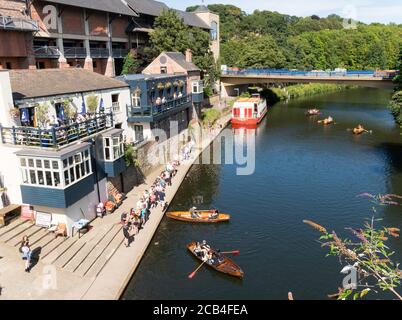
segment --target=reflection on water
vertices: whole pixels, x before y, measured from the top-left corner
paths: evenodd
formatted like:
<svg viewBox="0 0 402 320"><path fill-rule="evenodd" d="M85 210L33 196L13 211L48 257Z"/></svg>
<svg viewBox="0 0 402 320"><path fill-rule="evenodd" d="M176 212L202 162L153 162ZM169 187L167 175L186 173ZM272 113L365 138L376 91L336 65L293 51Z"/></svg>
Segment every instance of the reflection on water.
<svg viewBox="0 0 402 320"><path fill-rule="evenodd" d="M303 218L313 220L344 236L349 236L344 227L360 227L366 218L370 218L372 203L356 195L366 192L402 194L402 143L400 133L386 107L391 93L383 90L369 89L357 89L343 92L275 105L258 129L233 131L235 144L244 140L247 135L255 135L256 143L255 174L248 176L237 176L235 165L197 165L192 168L171 205L170 210L186 210L196 202L199 208L217 208L232 215L232 222L216 225L204 225L188 224L164 219L145 256L122 299L287 299L287 291L292 291L296 299L325 299L328 293L335 293L343 280L337 258L325 258L326 251L315 241L319 234L302 223ZM246 273L242 282L207 268L203 268L192 281L186 276L197 267L198 263L186 250L186 244L192 241L205 239L223 251L238 249L242 253L233 258ZM402 228L402 213L400 207L379 207L377 213L384 225ZM304 111L315 106L323 111L322 119L331 114L337 125L325 127L316 124L317 118L305 118ZM354 127L361 122L368 130L373 130L373 134L354 136L347 130ZM395 259L402 262L402 246L399 239L391 239L389 245L397 251Z"/></svg>

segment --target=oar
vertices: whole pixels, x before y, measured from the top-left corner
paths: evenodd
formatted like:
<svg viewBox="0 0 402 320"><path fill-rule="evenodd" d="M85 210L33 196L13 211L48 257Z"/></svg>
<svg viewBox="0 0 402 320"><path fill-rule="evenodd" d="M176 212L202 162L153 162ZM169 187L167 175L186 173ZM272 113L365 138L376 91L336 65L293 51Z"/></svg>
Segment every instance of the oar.
<svg viewBox="0 0 402 320"><path fill-rule="evenodd" d="M235 251L219 252L222 254L231 254L236 255L240 254L240 250L233 250Z"/></svg>
<svg viewBox="0 0 402 320"><path fill-rule="evenodd" d="M196 270L191 273L188 277L190 279L192 279L198 271L204 264L206 261L203 261L198 267Z"/></svg>

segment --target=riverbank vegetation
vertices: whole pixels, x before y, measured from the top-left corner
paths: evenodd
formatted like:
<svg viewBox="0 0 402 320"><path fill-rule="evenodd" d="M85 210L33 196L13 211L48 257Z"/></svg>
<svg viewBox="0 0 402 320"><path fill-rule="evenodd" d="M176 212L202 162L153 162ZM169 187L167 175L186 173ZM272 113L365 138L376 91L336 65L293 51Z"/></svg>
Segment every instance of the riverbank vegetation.
<svg viewBox="0 0 402 320"><path fill-rule="evenodd" d="M391 99L389 108L394 118L396 123L402 128L402 75L400 74L396 77L395 77L394 81L397 85L395 92ZM401 46L399 55L398 68L400 70L402 70L402 46Z"/></svg>
<svg viewBox="0 0 402 320"><path fill-rule="evenodd" d="M341 273L345 274L343 287L338 289L338 293L328 295L328 297L343 300L350 298L355 300L383 291L391 292L396 298L402 300L402 296L396 291L401 284L402 278L402 270L399 269L399 264L394 263L391 259L393 253L386 244L388 240L389 236L398 238L400 230L396 228L375 228L375 220L373 217L370 221L365 223L363 228L356 229L350 228L347 229L353 236L352 240L347 238L343 239L334 231L329 231L324 227L312 221L304 220L303 222L323 234L319 239L320 244L329 250L328 256L337 256L343 267Z"/></svg>
<svg viewBox="0 0 402 320"><path fill-rule="evenodd" d="M282 88L272 88L264 89L262 93L270 106L278 102L287 100L292 99L307 97L319 94L330 93L340 91L351 88L351 86L332 84L326 84L312 83L308 84L297 84Z"/></svg>
<svg viewBox="0 0 402 320"><path fill-rule="evenodd" d="M207 6L210 10L219 14L221 21L221 63L233 67L245 68L250 67L313 69L331 69L342 67L349 69L396 69L399 47L402 43L402 25L390 24L386 25L378 23L366 24L358 22L355 29L344 28L344 18L333 14L324 18L314 15L310 17L299 17L282 14L275 12L255 10L251 15L246 13L236 6L230 5L215 4ZM188 7L187 11L193 11L196 7Z"/></svg>
<svg viewBox="0 0 402 320"><path fill-rule="evenodd" d="M211 109L205 109L202 113L202 121L204 126L209 126L210 124L212 127L221 116L221 112L218 110L214 108L209 108Z"/></svg>

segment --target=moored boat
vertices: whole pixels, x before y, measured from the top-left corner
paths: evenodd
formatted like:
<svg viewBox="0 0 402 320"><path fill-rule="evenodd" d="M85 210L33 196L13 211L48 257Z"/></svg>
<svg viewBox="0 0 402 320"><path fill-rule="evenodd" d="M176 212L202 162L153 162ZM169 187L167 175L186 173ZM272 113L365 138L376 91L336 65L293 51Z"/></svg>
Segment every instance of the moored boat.
<svg viewBox="0 0 402 320"><path fill-rule="evenodd" d="M216 250L212 249L210 249L216 256L220 257L217 262L213 264L208 262L204 263L206 264L212 268L218 271L241 279L244 277L244 273L240 267L230 259L222 254L218 254ZM195 242L193 242L189 244L188 243L187 247L190 252L198 259L201 261L203 261L200 256L197 255L194 251L197 245Z"/></svg>
<svg viewBox="0 0 402 320"><path fill-rule="evenodd" d="M167 212L166 215L169 218L181 221L197 223L210 223L225 222L230 220L230 215L228 214L222 213L218 213L218 216L215 218L210 218L211 213L213 213L213 210L208 211L207 210L203 211L199 211L195 212L201 217L197 218L193 218L190 211L185 211Z"/></svg>
<svg viewBox="0 0 402 320"><path fill-rule="evenodd" d="M236 126L254 126L260 123L268 112L267 101L258 94L253 94L251 98L241 98L236 101L233 107L232 112L232 116L231 123Z"/></svg>

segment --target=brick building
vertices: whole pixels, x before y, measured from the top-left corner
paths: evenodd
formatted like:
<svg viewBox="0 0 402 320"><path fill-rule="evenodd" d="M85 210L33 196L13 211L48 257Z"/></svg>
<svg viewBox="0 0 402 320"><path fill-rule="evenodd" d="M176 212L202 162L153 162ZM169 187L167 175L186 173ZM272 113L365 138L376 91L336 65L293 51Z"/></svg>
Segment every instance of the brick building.
<svg viewBox="0 0 402 320"><path fill-rule="evenodd" d="M151 0L0 0L0 41L10 45L0 47L0 68L14 69L31 68L45 69L50 68L62 68L70 66L79 66L105 75L112 76L120 74L124 58L130 50L134 49L140 55L146 46L156 17L169 8L163 3ZM215 57L219 57L219 17L201 8L198 12L190 13L177 10L178 14L188 26L204 29L211 32L212 47Z"/></svg>

